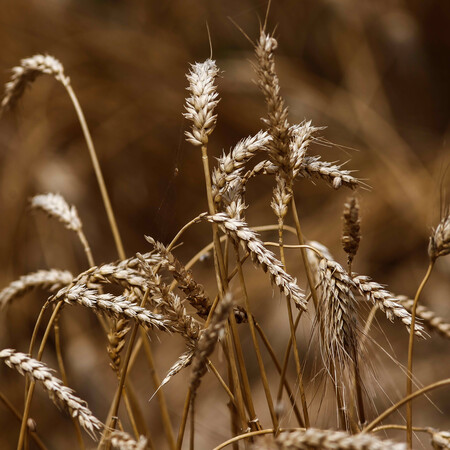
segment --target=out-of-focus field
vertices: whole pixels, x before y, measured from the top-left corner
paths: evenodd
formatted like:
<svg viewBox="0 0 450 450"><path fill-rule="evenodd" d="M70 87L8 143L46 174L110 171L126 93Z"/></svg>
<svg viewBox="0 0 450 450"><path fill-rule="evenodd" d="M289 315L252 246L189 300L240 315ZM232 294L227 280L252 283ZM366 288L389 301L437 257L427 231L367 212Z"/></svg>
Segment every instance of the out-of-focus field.
<svg viewBox="0 0 450 450"><path fill-rule="evenodd" d="M128 256L149 250L144 234L167 243L185 223L207 208L200 151L183 140L188 124L182 116L189 63L206 59L210 54L206 22L210 28L213 56L222 71L219 81L218 124L210 139L209 152L215 156L261 128L266 105L254 81L252 46L231 21L236 22L254 41L265 15L265 1L109 1L3 0L0 17L0 84L8 82L9 70L23 58L45 52L61 60L84 110L94 140ZM426 251L431 228L439 222L440 206L449 201L450 13L448 2L440 0L391 2L379 1L274 0L268 22L279 42L276 62L283 93L290 110L290 122L312 121L314 125L327 127L320 134L333 145L313 146L311 150L327 159L345 161L371 188L358 193L362 212L362 243L353 269L389 286L392 292L413 296L428 264ZM97 262L114 261L117 255L80 127L65 90L50 77L40 77L25 94L15 111L4 114L0 121L0 288L25 273L48 267L65 268L76 274L87 268L83 251L76 239L56 222L29 211L29 197L43 192L59 192L78 209ZM61 326L70 383L103 420L117 379L109 367L104 339L92 314L74 307L64 311ZM295 186L304 235L328 246L339 261L346 262L340 246L341 210L349 192L301 179ZM26 352L36 317L48 294L36 291L19 300L0 316L0 348L10 347ZM449 343L434 335L433 341L416 342L415 376L425 385L449 375ZM39 390L31 412L51 448L64 448L71 425ZM226 408L215 410L213 390L198 407L198 429L204 431L197 448L209 448L229 437ZM421 302L450 320L450 257L439 260ZM276 223L269 204L274 180L267 176L249 184L247 219L252 226ZM416 401L415 422L421 425L449 429L450 391L445 388L429 398ZM132 372L157 443L160 424L156 404L146 402L153 392L145 364L138 364ZM404 394L404 375L382 356L371 363L393 402ZM287 332L284 314L273 313L284 305L276 294L271 301L257 304L258 318L266 330L279 330L281 343ZM388 323L380 314L379 323L390 339L381 338L380 343L406 365L407 334L402 326ZM153 339L160 377L179 356L182 340L164 336ZM185 262L210 240L210 227L201 224L188 232L176 254ZM23 379L8 368L0 367L1 389L19 409L23 408ZM181 372L166 391L174 424L179 423L188 375ZM0 403L0 448L14 448L19 426L15 418ZM212 261L203 261L193 273L215 295ZM261 284L250 264L248 274L258 294L270 286ZM211 376L206 378L201 389L219 389ZM377 398L375 407L382 410L389 402ZM307 347L310 331L300 333ZM52 367L58 366L51 356L45 360ZM318 425L334 426L331 419Z"/></svg>

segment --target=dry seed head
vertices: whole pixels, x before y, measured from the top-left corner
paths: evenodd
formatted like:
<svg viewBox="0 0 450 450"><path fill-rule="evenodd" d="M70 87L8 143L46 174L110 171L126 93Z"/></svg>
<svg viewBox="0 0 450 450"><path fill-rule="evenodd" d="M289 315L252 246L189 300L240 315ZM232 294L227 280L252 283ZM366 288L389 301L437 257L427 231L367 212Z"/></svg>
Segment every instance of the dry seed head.
<svg viewBox="0 0 450 450"><path fill-rule="evenodd" d="M321 315L323 322L323 333L321 333L322 343L322 349L326 358L326 363L332 362L336 362L342 365L346 365L356 357L357 346L356 331L356 301L352 292L354 285L352 279L348 276L346 272L337 262L323 258L320 262L318 268L319 280L319 284L321 291Z"/></svg>
<svg viewBox="0 0 450 450"><path fill-rule="evenodd" d="M278 77L275 68L275 64L274 53L278 45L275 38L261 31L260 37L255 49L257 61L255 68L257 75L257 83L264 95L267 104L268 112L268 118L263 120L268 126L270 135L274 138L270 146L270 154L273 162L283 159L288 152L288 134L289 124L287 120L288 110L280 93L280 86Z"/></svg>
<svg viewBox="0 0 450 450"><path fill-rule="evenodd" d="M77 304L91 309L96 312L101 312L105 314L118 319L123 318L133 319L141 325L149 327L154 327L163 331L168 331L168 323L162 315L154 313L127 300L125 296L115 296L109 293L101 294L94 289L89 289L85 284L77 284L68 288L63 288L52 298L54 301L61 300L70 305Z"/></svg>
<svg viewBox="0 0 450 450"><path fill-rule="evenodd" d="M6 307L12 300L21 296L31 289L38 287L43 288L51 292L54 292L71 283L73 277L71 272L54 269L42 270L22 276L17 280L11 283L0 292L0 310Z"/></svg>
<svg viewBox="0 0 450 450"><path fill-rule="evenodd" d="M261 131L254 136L251 136L238 142L234 148L227 154L223 153L218 160L218 166L213 170L212 177L212 185L213 198L216 203L220 202L222 196L228 189L229 184L233 182L237 178L241 176L245 164L256 154L263 151L267 151L267 146L272 139L267 132Z"/></svg>
<svg viewBox="0 0 450 450"><path fill-rule="evenodd" d="M240 244L242 243L250 254L253 261L261 266L263 270L270 273L271 281L278 286L281 292L294 302L297 308L306 310L306 300L304 295L294 278L285 272L281 263L272 252L265 248L262 242L253 231L249 228L245 222L237 219L232 219L223 213L219 213L212 216L206 216L205 219L210 222L219 224L230 237L236 242Z"/></svg>
<svg viewBox="0 0 450 450"><path fill-rule="evenodd" d="M82 224L75 206L70 206L60 194L49 193L47 194L37 195L31 199L31 207L35 209L42 210L50 216L55 218L65 225L65 227L70 230L77 231L81 230Z"/></svg>
<svg viewBox="0 0 450 450"><path fill-rule="evenodd" d="M62 64L52 56L39 54L32 57L21 60L21 64L12 69L12 75L10 81L5 86L5 93L1 105L1 110L12 109L23 94L26 87L34 81L39 75L46 74L53 75L55 79L65 85L68 85L70 82L69 78L64 75L64 70Z"/></svg>
<svg viewBox="0 0 450 450"><path fill-rule="evenodd" d="M371 434L363 433L352 435L342 431L322 430L309 428L303 431L283 432L279 435L276 441L280 449L286 449L293 450L297 449L302 450L312 449L331 450L383 450L387 449L396 450L406 450L406 444L384 440L380 440Z"/></svg>
<svg viewBox="0 0 450 450"><path fill-rule="evenodd" d="M352 274L352 279L361 295L368 301L379 307L385 313L387 318L392 321L396 318L400 319L407 327L409 332L411 325L411 315L399 301L395 295L388 291L381 285L373 281L367 276L357 276L356 274ZM414 333L418 336L423 338L423 328L416 320Z"/></svg>
<svg viewBox="0 0 450 450"><path fill-rule="evenodd" d="M348 263L351 264L358 250L361 236L360 231L359 203L355 197L351 197L344 205L343 218L343 226L342 243L344 251L348 254Z"/></svg>
<svg viewBox="0 0 450 450"><path fill-rule="evenodd" d="M146 450L148 441L144 436L140 436L139 441L137 441L131 436L127 433L119 430L115 430L109 434L106 440L110 442L112 446L117 448L120 450Z"/></svg>
<svg viewBox="0 0 450 450"><path fill-rule="evenodd" d="M271 203L271 207L275 214L278 219L284 219L288 211L288 205L292 197L292 191L291 186L288 186L286 182L286 177L283 177L280 172L276 176L276 185L273 191L273 195Z"/></svg>
<svg viewBox="0 0 450 450"><path fill-rule="evenodd" d="M11 349L5 349L0 352L0 357L9 367L18 371L21 375L26 376L35 381L41 383L54 403L69 412L72 417L77 419L80 424L90 435L94 440L99 431L103 429L103 425L92 413L89 409L86 402L75 395L73 390L63 385L62 381L55 377L50 369L43 363L34 359L23 353L17 352Z"/></svg>
<svg viewBox="0 0 450 450"><path fill-rule="evenodd" d="M228 294L224 296L222 301L218 305L214 313L211 321L209 325L202 333L200 337L196 348L192 365L192 370L190 386L194 397L201 383L201 379L207 371L207 359L212 353L218 340L223 332L225 325L233 304L231 295Z"/></svg>
<svg viewBox="0 0 450 450"><path fill-rule="evenodd" d="M191 94L186 101L184 117L193 122L192 132L186 132L187 140L195 146L207 145L209 133L210 135L216 125L217 115L213 112L219 101L214 82L219 71L214 60L208 59L204 62L191 65L191 69L187 75L187 78L190 84L188 88Z"/></svg>
<svg viewBox="0 0 450 450"><path fill-rule="evenodd" d="M450 324L444 319L438 316L434 312L427 308L421 305L417 305L416 313L416 317L420 319L424 326L430 331L436 332L445 338L450 339ZM405 296L397 296L397 299L402 306L411 314L414 302L414 301Z"/></svg>
<svg viewBox="0 0 450 450"><path fill-rule="evenodd" d="M431 430L430 428L429 432L431 433L432 437L431 444L432 442L433 449L438 450L446 450L450 449L450 432L445 431Z"/></svg>
<svg viewBox="0 0 450 450"><path fill-rule="evenodd" d="M450 253L450 211L446 211L445 217L441 221L433 232L429 242L428 253L431 260L434 261L439 257L447 255Z"/></svg>

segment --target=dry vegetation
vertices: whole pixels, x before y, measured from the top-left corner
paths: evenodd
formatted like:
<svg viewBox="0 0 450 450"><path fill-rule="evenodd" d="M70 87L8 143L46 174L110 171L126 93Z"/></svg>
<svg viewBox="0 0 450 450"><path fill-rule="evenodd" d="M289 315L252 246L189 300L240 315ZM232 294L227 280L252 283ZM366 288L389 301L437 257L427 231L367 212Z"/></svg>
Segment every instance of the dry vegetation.
<svg viewBox="0 0 450 450"><path fill-rule="evenodd" d="M216 160L209 155L221 120L219 77L228 78L213 57L191 65L187 75L188 91L183 112L190 158L201 167L203 179L194 176L207 192L200 206L183 220L167 244L150 235L141 240L141 251L127 258L109 193L102 172L86 118L68 76L58 58L39 54L22 60L12 71L1 105L4 119L13 114L28 92L39 88L37 77L50 76L64 88L75 110L88 149L117 252L111 262L101 263L84 217L58 193L32 194L27 214L39 211L49 217L44 226L62 226L75 235L85 261L77 260L70 272L57 264L53 254L47 257L56 266L46 270L39 267L6 285L0 292L1 314L6 317L0 350L2 386L0 393L2 415L10 417L11 427L1 443L8 448L103 448L137 449L158 448L353 449L450 448L450 435L445 429L450 378L441 377L447 363L450 322L423 302L426 285L442 299L449 295L444 281L450 253L450 212L443 194L440 217L431 231L423 227L422 235L429 234L419 253L424 274L405 263L406 254L398 257L406 267L409 296L401 295L375 278L358 252L365 221L366 198L371 199L371 180L358 165L327 159L331 145L325 124L308 120L297 122L285 101L274 58L279 43L264 21L254 43L254 78L266 103L262 129L238 140ZM375 121L397 144L402 141L390 124L379 125L379 117L366 111L353 99L359 118L368 121L359 131L373 143L384 141L371 126ZM421 183L408 178L408 170L395 155L383 168L411 186L408 201L418 199ZM303 216L309 202L300 194L307 182L309 196L326 188L323 212L310 219ZM436 353L442 367L423 380L423 352ZM44 303L24 309L21 326L20 298L36 287ZM326 245L331 235L340 237L344 258L334 258ZM321 223L338 210L343 223ZM49 412L47 395L63 414ZM440 287L431 277L437 270L442 272ZM414 212L425 206L423 202L407 207ZM379 249L389 246L372 238ZM265 201L263 213L252 214ZM21 386L19 374L27 380ZM65 426L60 434L59 421Z"/></svg>

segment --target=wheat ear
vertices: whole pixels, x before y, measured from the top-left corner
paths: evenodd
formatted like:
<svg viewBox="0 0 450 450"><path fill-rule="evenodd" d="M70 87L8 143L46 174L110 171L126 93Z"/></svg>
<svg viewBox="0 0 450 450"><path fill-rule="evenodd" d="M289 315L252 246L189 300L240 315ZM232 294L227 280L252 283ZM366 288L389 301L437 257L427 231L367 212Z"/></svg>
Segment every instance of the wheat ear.
<svg viewBox="0 0 450 450"><path fill-rule="evenodd" d="M252 257L253 261L260 265L264 271L269 272L271 277L271 281L279 287L280 291L295 303L298 308L306 310L306 300L303 293L297 284L295 279L285 272L280 261L275 256L272 252L265 248L262 242L253 231L249 228L245 222L237 219L232 219L223 213L219 213L212 216L206 216L205 219L211 222L221 225L226 233L235 241L243 244Z"/></svg>
<svg viewBox="0 0 450 450"><path fill-rule="evenodd" d="M430 238L428 250L429 257L433 261L439 257L444 256L450 253L450 212L447 210L444 216L441 221L433 232Z"/></svg>
<svg viewBox="0 0 450 450"><path fill-rule="evenodd" d="M348 258L349 273L351 273L351 265L358 250L361 237L360 230L359 204L356 198L352 197L344 204L343 219L343 229L341 242L344 250L347 254Z"/></svg>
<svg viewBox="0 0 450 450"><path fill-rule="evenodd" d="M384 440L380 440L372 435L366 433L353 435L341 431L323 430L312 428L302 431L282 432L276 441L280 449L301 450L311 449L334 450L383 450L388 448L392 450L402 450L406 449L406 445L402 443L396 443L392 441Z"/></svg>
<svg viewBox="0 0 450 450"><path fill-rule="evenodd" d="M148 440L144 436L140 436L139 440L137 441L131 436L127 433L122 431L115 430L110 433L106 439L106 442L111 442L112 446L117 448L120 450L144 450L147 448Z"/></svg>
<svg viewBox="0 0 450 450"><path fill-rule="evenodd" d="M10 302L16 298L20 297L30 290L36 288L42 288L52 292L54 292L71 283L73 276L70 272L56 269L52 269L48 270L42 270L22 276L19 279L12 282L0 292L0 310L8 306Z"/></svg>
<svg viewBox="0 0 450 450"><path fill-rule="evenodd" d="M21 375L26 376L35 381L41 383L55 404L62 407L69 412L71 416L77 419L80 424L89 434L95 440L98 433L103 429L103 425L92 413L87 407L87 403L75 395L73 390L63 385L62 381L54 376L51 370L43 363L34 359L23 353L17 352L11 349L5 349L0 351L0 358L10 367L18 371Z"/></svg>

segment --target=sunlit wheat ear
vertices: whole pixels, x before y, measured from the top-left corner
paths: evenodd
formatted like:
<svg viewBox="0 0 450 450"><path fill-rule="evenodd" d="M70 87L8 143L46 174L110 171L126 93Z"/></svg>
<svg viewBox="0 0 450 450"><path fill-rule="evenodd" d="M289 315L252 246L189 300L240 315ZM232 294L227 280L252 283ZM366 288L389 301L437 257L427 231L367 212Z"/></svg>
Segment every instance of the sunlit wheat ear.
<svg viewBox="0 0 450 450"><path fill-rule="evenodd" d="M94 289L90 289L85 285L77 284L68 288L61 289L52 299L53 301L62 300L67 304L72 305L77 304L91 309L92 311L102 313L118 319L123 318L128 318L134 320L144 327L154 327L164 331L168 331L167 325L169 324L162 315L154 313L129 301L123 296L115 296L109 293L101 294Z"/></svg>
<svg viewBox="0 0 450 450"><path fill-rule="evenodd" d="M219 213L212 216L206 216L205 219L209 221L221 225L224 231L236 242L243 245L250 254L254 262L260 265L264 271L269 272L272 283L278 286L281 292L294 302L297 308L305 310L307 303L304 295L294 278L285 272L280 261L275 256L272 252L265 248L262 242L253 231L249 228L245 222L237 219L232 219L223 213Z"/></svg>
<svg viewBox="0 0 450 450"><path fill-rule="evenodd" d="M183 291L186 296L186 300L197 310L197 314L204 319L208 316L211 305L209 298L205 292L203 286L195 281L190 270L187 270L163 244L156 241L150 237L146 237L146 240L154 246L157 253L161 255L162 265L170 271L177 283L178 288Z"/></svg>
<svg viewBox="0 0 450 450"><path fill-rule="evenodd" d="M190 381L190 385L192 393L194 397L201 383L201 379L207 371L207 360L214 350L216 344L222 333L224 333L225 325L233 304L231 295L229 294L224 296L222 300L215 310L211 321L208 327L202 332L195 350L192 366L192 372Z"/></svg>
<svg viewBox="0 0 450 450"><path fill-rule="evenodd" d="M421 320L424 326L430 331L435 332L439 334L445 338L450 339L450 323L446 320L438 316L434 312L427 308L421 305L417 305L416 313L416 317ZM401 305L405 307L408 312L411 313L414 301L405 296L397 296L397 299Z"/></svg>
<svg viewBox="0 0 450 450"><path fill-rule="evenodd" d="M388 291L381 285L373 281L367 276L359 276L353 274L352 279L359 293L368 301L379 307L385 314L388 319L392 321L396 318L401 320L406 325L408 330L411 328L411 315L401 303L400 303L395 295ZM415 333L417 336L424 337L424 330L422 326L416 322L415 327Z"/></svg>
<svg viewBox="0 0 450 450"><path fill-rule="evenodd" d="M448 450L450 447L450 432L445 431L441 431L430 429L429 431L432 437L431 442L432 445L435 450Z"/></svg>
<svg viewBox="0 0 450 450"><path fill-rule="evenodd" d="M321 316L323 321L322 348L328 362L338 363L343 366L348 365L351 360L353 363L356 356L357 341L356 332L356 301L352 292L352 288L354 288L354 283L343 268L336 262L322 258L318 267L318 277L321 294Z"/></svg>
<svg viewBox="0 0 450 450"><path fill-rule="evenodd" d="M323 180L336 190L343 186L351 189L355 189L360 186L367 187L362 181L352 175L352 171L343 169L341 165L321 160L321 156L311 156L305 155L299 169L298 176L304 178L311 180L313 182L318 179ZM259 174L267 174L272 175L279 172L279 167L270 161L266 160L257 164L253 170L247 174L246 179L250 178Z"/></svg>
<svg viewBox="0 0 450 450"><path fill-rule="evenodd" d="M12 75L10 81L6 83L4 97L1 104L1 110L12 109L17 103L23 94L27 86L33 82L39 76L45 74L54 76L56 80L65 85L69 84L70 80L64 73L63 65L55 58L49 55L43 55L39 54L32 57L21 60L20 66L17 66L12 69Z"/></svg>
<svg viewBox="0 0 450 450"><path fill-rule="evenodd" d="M22 276L19 279L12 282L0 292L0 310L4 308L13 300L22 296L31 289L38 288L42 288L50 292L54 292L71 283L73 276L70 272L54 269L42 270Z"/></svg>
<svg viewBox="0 0 450 450"><path fill-rule="evenodd" d="M110 330L107 335L108 341L107 350L111 361L110 365L115 372L119 373L121 358L120 354L125 344L125 337L130 330L129 321L128 319L122 319L115 320L113 323Z"/></svg>
<svg viewBox="0 0 450 450"><path fill-rule="evenodd" d="M257 62L254 66L257 76L257 83L264 95L266 101L268 112L268 118L263 120L268 125L269 134L273 137L273 141L270 146L270 154L273 161L284 158L288 151L288 136L289 124L287 120L288 114L288 110L280 93L280 83L275 68L275 64L274 53L277 48L278 44L275 38L261 31L260 37L256 45L255 51Z"/></svg>
<svg viewBox="0 0 450 450"><path fill-rule="evenodd" d="M32 358L25 354L11 349L5 349L0 352L0 357L9 367L18 371L21 375L26 376L42 385L56 405L69 412L89 434L94 440L103 428L103 424L95 417L89 409L86 402L75 395L73 390L63 385L62 381L55 377L52 370L48 368L45 364Z"/></svg>
<svg viewBox="0 0 450 450"><path fill-rule="evenodd" d="M439 257L447 255L450 253L450 211L447 207L447 209L444 216L439 224L433 232L429 242L428 253L431 260L434 261Z"/></svg>
<svg viewBox="0 0 450 450"><path fill-rule="evenodd" d="M261 131L254 136L249 137L238 142L234 148L227 154L223 153L218 159L218 163L212 174L212 188L213 198L216 203L220 202L223 195L230 183L242 176L243 169L250 159L258 153L263 151L267 151L267 146L272 139L267 132Z"/></svg>
<svg viewBox="0 0 450 450"><path fill-rule="evenodd" d="M189 87L187 88L191 95L186 100L184 117L193 122L192 128L192 132L185 132L188 141L196 146L206 145L208 141L208 137L214 129L217 121L217 116L214 112L215 108L219 102L215 84L215 79L219 72L215 62L208 58L205 62L192 64L191 69L187 75L189 83Z"/></svg>
<svg viewBox="0 0 450 450"><path fill-rule="evenodd" d="M406 450L406 444L385 440L380 440L374 436L369 434L361 434L351 435L345 432L329 430L322 430L311 428L304 431L282 432L276 440L280 449L287 449L291 450L300 449L343 450L383 450L387 449L396 450Z"/></svg>
<svg viewBox="0 0 450 450"><path fill-rule="evenodd" d="M344 251L347 253L348 259L348 263L351 264L358 250L361 236L360 231L359 203L355 197L351 197L344 205L343 218L343 224L342 243Z"/></svg>
<svg viewBox="0 0 450 450"><path fill-rule="evenodd" d="M68 230L78 231L82 228L82 224L75 206L70 206L60 194L49 193L47 194L37 195L31 199L31 208L41 210L51 217L55 218L63 224Z"/></svg>
<svg viewBox="0 0 450 450"><path fill-rule="evenodd" d="M110 442L114 448L118 448L120 450L144 450L148 448L147 446L148 442L144 436L140 436L139 440L137 441L131 436L127 433L119 430L114 430L107 436L106 442Z"/></svg>

